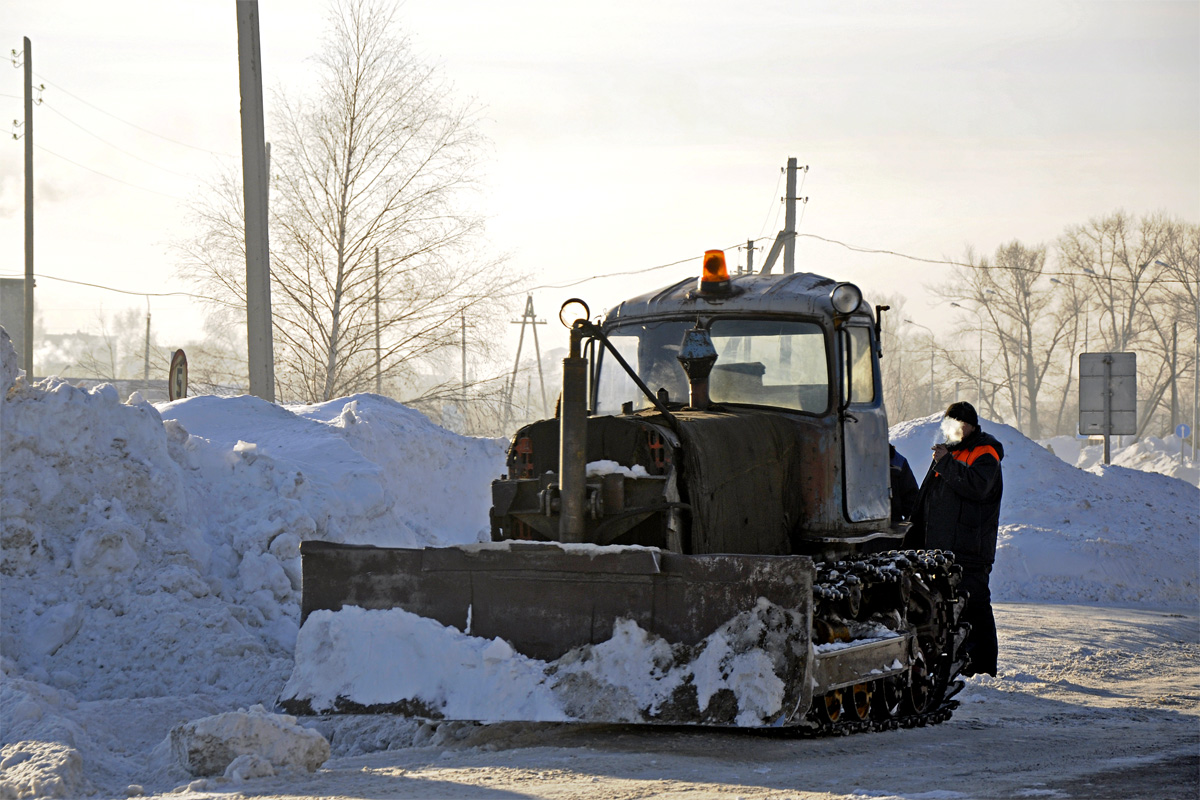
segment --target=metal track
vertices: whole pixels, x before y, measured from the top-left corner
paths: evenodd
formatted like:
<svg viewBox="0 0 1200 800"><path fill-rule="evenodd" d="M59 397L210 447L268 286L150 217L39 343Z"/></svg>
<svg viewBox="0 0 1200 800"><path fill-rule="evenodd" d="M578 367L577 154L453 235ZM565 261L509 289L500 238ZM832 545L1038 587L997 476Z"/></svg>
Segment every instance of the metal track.
<svg viewBox="0 0 1200 800"><path fill-rule="evenodd" d="M961 570L950 553L935 550L923 551L907 550L868 555L817 564L818 574L814 586L814 625L830 631L846 626L881 623L898 632L908 631L917 634L924 663L920 664L928 694L920 709L914 709L911 694L917 668L915 664L901 678L867 682L856 688L867 689L867 717L862 719L862 706L844 699L844 689L814 698L804 725L783 729L785 735L799 737L841 736L865 732L920 727L948 721L960 703L953 698L965 685L957 678L967 661L960 650L968 628L960 619L965 601L957 591ZM876 701L873 694L889 690L889 700Z"/></svg>

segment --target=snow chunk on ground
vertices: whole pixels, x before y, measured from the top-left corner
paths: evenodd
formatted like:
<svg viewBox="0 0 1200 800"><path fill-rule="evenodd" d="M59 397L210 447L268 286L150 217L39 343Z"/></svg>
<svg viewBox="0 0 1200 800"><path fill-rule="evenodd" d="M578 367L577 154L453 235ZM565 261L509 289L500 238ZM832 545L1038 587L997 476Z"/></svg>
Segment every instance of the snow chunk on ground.
<svg viewBox="0 0 1200 800"><path fill-rule="evenodd" d="M297 725L294 717L267 712L260 704L247 709L224 713L189 722L172 729L169 738L170 751L176 762L195 777L220 775L236 780L269 776L280 770L304 770L312 773L330 757L330 745L319 732Z"/></svg>
<svg viewBox="0 0 1200 800"><path fill-rule="evenodd" d="M83 760L78 751L60 742L48 741L26 741L0 747L0 798L72 798L91 793L91 789L83 775Z"/></svg>

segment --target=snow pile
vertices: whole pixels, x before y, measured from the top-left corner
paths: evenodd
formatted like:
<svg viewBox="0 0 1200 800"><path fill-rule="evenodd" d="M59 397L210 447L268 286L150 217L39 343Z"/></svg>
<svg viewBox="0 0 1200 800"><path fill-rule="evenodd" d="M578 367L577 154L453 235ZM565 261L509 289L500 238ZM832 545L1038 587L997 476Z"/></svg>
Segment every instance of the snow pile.
<svg viewBox="0 0 1200 800"><path fill-rule="evenodd" d="M503 444L453 435L392 400L366 395L290 411L252 398L194 398L155 408L135 395L123 404L111 385L84 390L52 378L32 384L17 379L12 344L0 340L0 377L9 388L0 404L0 567L4 602L0 625L0 764L0 795L78 796L88 791L80 776L114 787L137 768L124 749L144 733L94 718L96 703L154 717L159 741L170 727L198 714L262 703L273 706L291 668L299 614L300 563L298 545L305 538L409 544L471 542L486 534L489 481L503 470Z"/></svg>
<svg viewBox="0 0 1200 800"><path fill-rule="evenodd" d="M1076 468L1009 426L983 421L982 428L998 438L1006 448L1003 464L1004 489L996 563L991 580L993 598L1002 601L1100 602L1118 604L1145 604L1161 607L1194 607L1197 599L1200 556L1200 489L1174 478L1120 466L1095 465L1085 470ZM930 459L930 447L939 435L940 414L892 426L890 440L909 461L921 482Z"/></svg>
<svg viewBox="0 0 1200 800"><path fill-rule="evenodd" d="M1171 476L1194 485L1200 485L1200 464L1192 460L1190 442L1183 441L1172 433L1164 438L1146 437L1126 446L1117 446L1123 437L1113 437L1110 443L1110 463L1114 465ZM1058 436L1041 442L1062 460L1081 469L1088 469L1103 463L1103 445L1067 436ZM1180 459L1181 445L1184 455Z"/></svg>
<svg viewBox="0 0 1200 800"><path fill-rule="evenodd" d="M628 620L618 620L610 640L580 647L549 663L523 656L501 639L483 640L399 609L367 610L355 607L311 613L301 632L296 650L296 668L282 695L289 700L304 700L316 711L360 711L371 706L438 719L557 721L581 720L618 722L703 718L727 724L755 726L772 724L784 710L786 682L797 673L800 656L792 643L806 640L801 616L760 599L757 607L733 618L696 646L672 645Z"/></svg>
<svg viewBox="0 0 1200 800"><path fill-rule="evenodd" d="M166 743L175 762L194 776L209 776L220 775L238 782L249 778L273 776L280 771L314 771L330 757L329 743L318 732L298 726L294 717L269 713L261 704L247 709L207 717L180 725L172 729Z"/></svg>

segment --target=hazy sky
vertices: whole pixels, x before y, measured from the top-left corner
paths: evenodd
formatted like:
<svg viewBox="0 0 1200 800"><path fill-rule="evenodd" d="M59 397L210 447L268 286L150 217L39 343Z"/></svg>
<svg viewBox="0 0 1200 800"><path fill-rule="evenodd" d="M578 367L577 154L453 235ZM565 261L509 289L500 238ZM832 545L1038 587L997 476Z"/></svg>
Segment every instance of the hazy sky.
<svg viewBox="0 0 1200 800"><path fill-rule="evenodd" d="M421 54L441 64L459 99L473 98L482 108L482 129L493 143L482 177L492 242L539 286L696 258L684 266L533 293L539 315L553 319L562 298L581 295L596 309L697 272L702 251L774 233L782 225L780 169L790 155L807 165L800 233L929 258L960 257L968 245L985 254L1007 241L1050 242L1068 225L1122 208L1137 215L1159 210L1200 222L1200 2L1183 2L635 2L575 3L408 0L398 15ZM197 193L223 160L238 163L240 143L235 2L231 0L131 0L103 4L78 0L0 0L0 42L19 51L23 34L33 41L34 84L45 83L44 104L35 110L36 268L39 273L142 292L189 291L176 274L171 244L189 231L182 200ZM907 316L943 330L955 309L933 305L924 287L945 281L949 269L801 238L796 268L859 282L868 293L905 293ZM324 28L325 4L316 0L259 0L266 89L303 90ZM45 280L38 282L38 311L50 333L95 327L96 312L146 306L143 299ZM9 139L0 162L0 276L23 274L23 143ZM194 300L151 298L157 340L169 346L199 337L202 315ZM1 72L0 103L10 119L21 119L22 72L10 67ZM729 250L731 266L745 256Z"/></svg>

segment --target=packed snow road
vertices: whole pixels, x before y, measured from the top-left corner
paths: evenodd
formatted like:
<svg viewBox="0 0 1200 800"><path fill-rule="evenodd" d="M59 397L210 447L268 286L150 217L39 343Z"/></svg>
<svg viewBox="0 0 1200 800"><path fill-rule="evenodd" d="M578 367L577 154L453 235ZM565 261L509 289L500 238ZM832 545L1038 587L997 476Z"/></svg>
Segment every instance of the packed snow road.
<svg viewBox="0 0 1200 800"><path fill-rule="evenodd" d="M334 745L335 757L310 776L294 774L233 785L215 781L194 783L181 797L326 798L638 798L642 797L741 798L1196 798L1200 793L1200 620L1195 613L1070 605L1003 603L996 607L1002 642L1001 676L973 678L960 696L963 705L949 722L933 727L819 740L781 738L744 732L593 726L443 723L435 728L389 718L333 718L316 723ZM336 755L339 749L387 748L399 748L360 755Z"/></svg>

